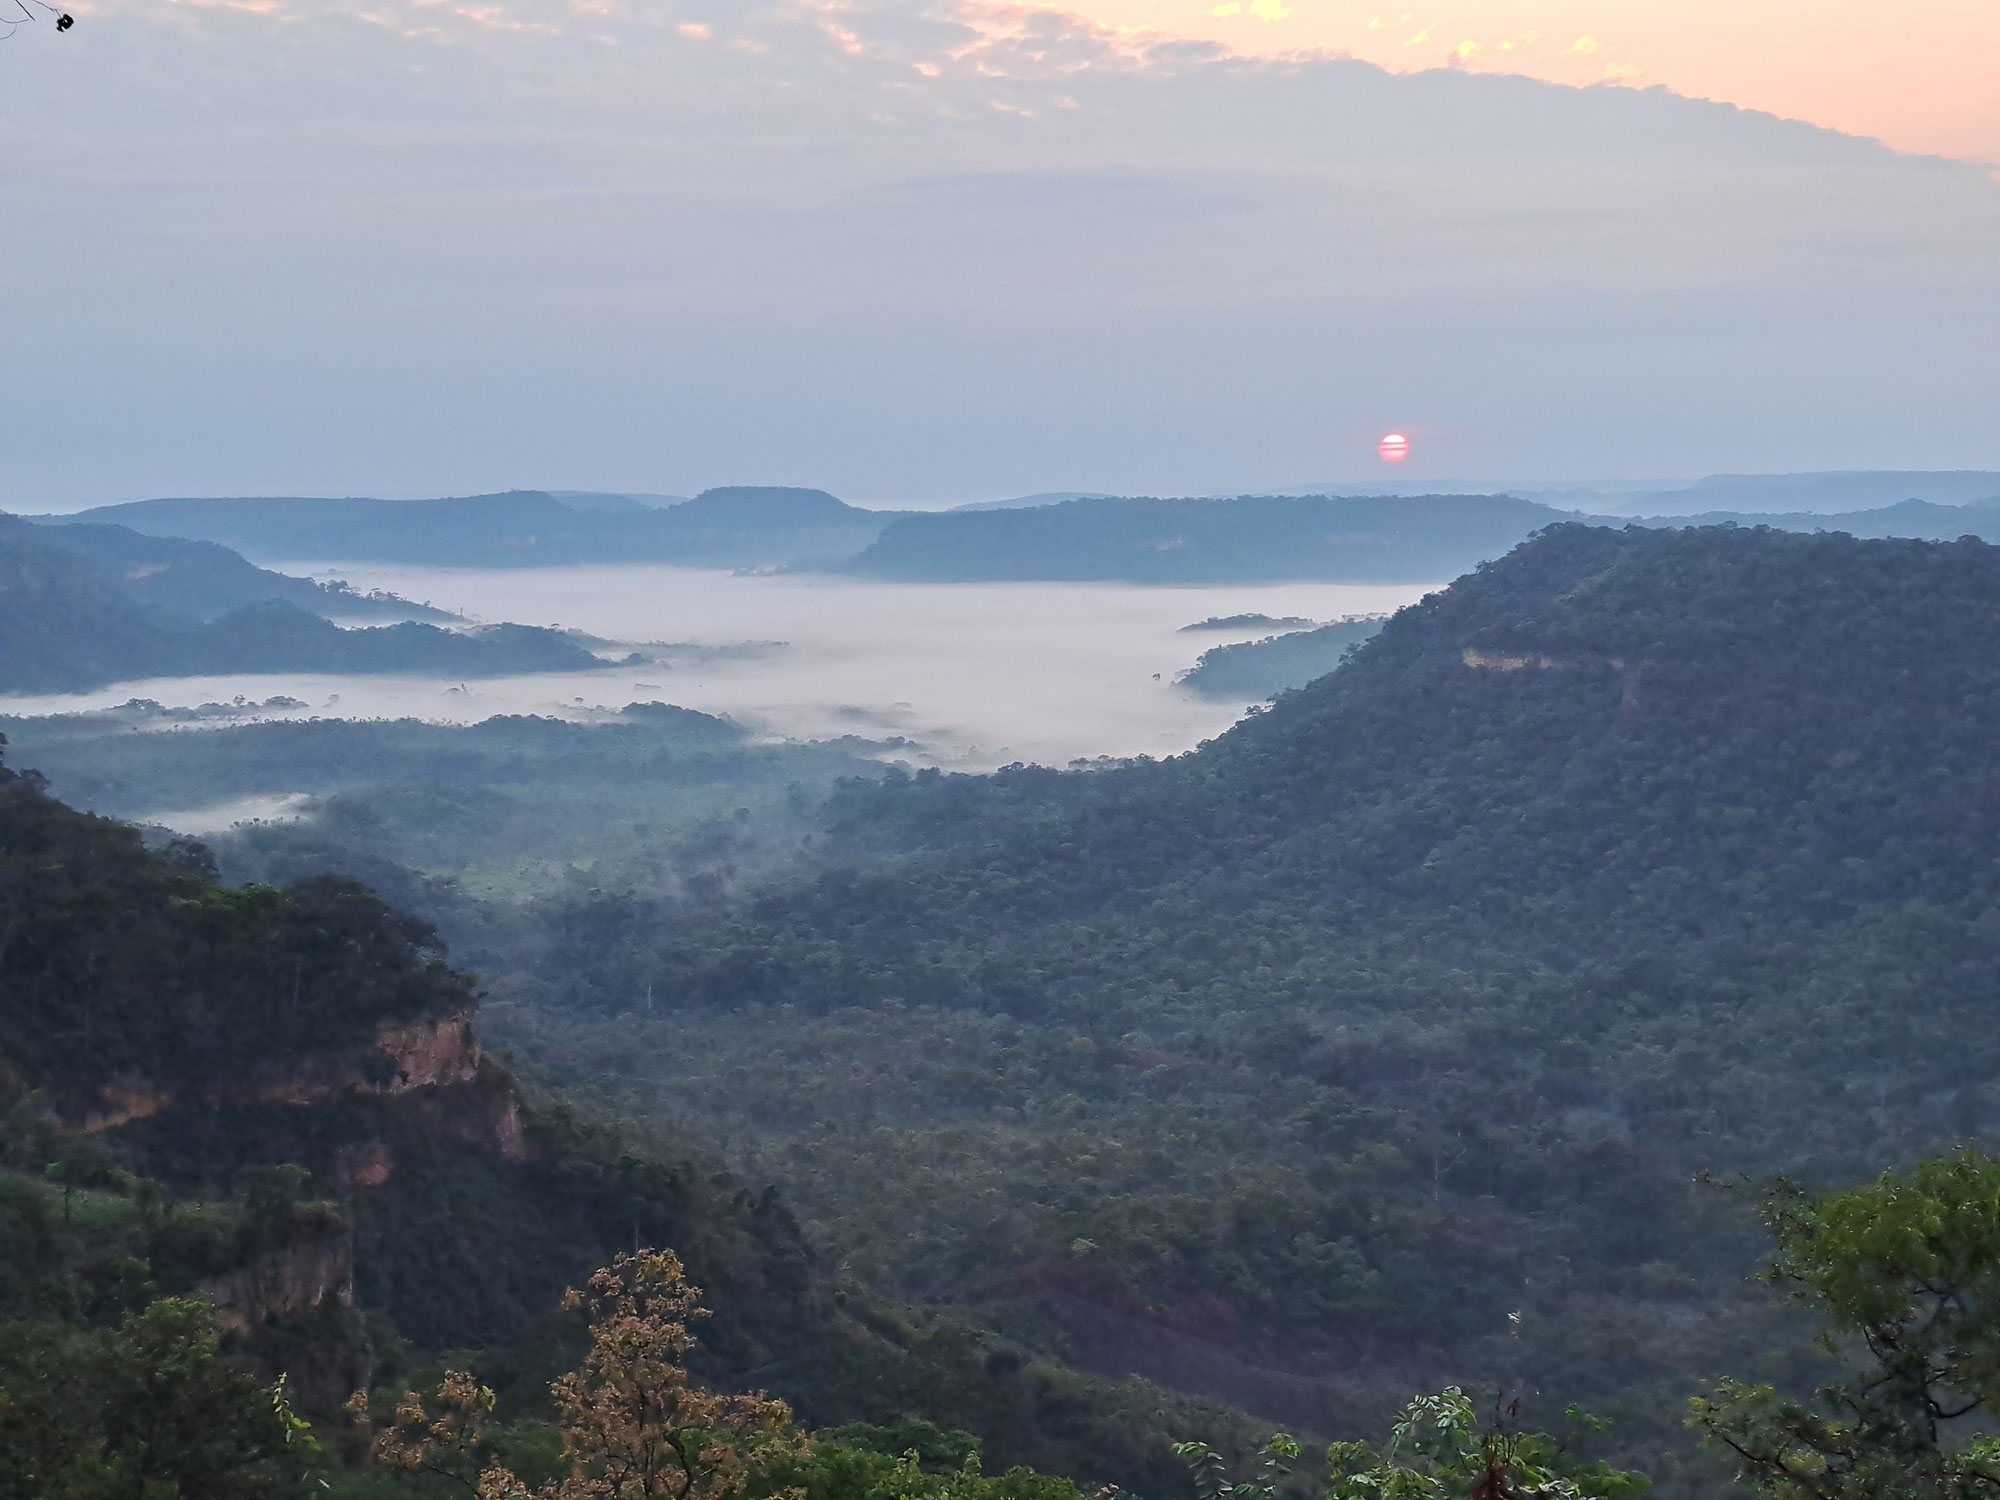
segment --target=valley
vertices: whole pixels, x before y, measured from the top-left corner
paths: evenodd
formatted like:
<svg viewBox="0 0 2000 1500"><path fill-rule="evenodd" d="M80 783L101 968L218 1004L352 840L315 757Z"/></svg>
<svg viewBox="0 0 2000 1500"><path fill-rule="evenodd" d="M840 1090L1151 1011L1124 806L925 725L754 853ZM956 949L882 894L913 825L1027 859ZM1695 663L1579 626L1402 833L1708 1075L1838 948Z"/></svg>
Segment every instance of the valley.
<svg viewBox="0 0 2000 1500"><path fill-rule="evenodd" d="M9 805L10 921L85 942L84 915L184 887L216 910L214 936L174 937L187 897L115 920L177 947L75 958L74 973L265 973L255 922L296 923L284 902L335 900L385 959L434 928L458 972L429 959L436 1001L381 994L309 1044L303 999L248 1030L223 1023L237 1077L299 1077L249 1091L164 1077L220 1078L215 1041L142 1042L144 1003L77 1007L105 981L37 992L41 1021L4 1041L20 1130L86 1131L121 1166L225 1226L253 1209L243 1173L296 1168L286 1214L320 1203L351 1227L334 1306L293 1296L245 1338L323 1416L344 1373L416 1371L446 1350L482 1349L474 1366L529 1421L535 1382L563 1356L537 1306L636 1240L677 1248L718 1307L705 1377L773 1389L813 1424L919 1418L966 1430L1000 1462L1163 1496L1181 1484L1169 1446L1195 1437L1244 1453L1279 1425L1315 1439L1379 1431L1414 1393L1459 1385L1521 1396L1530 1421L1553 1432L1576 1403L1613 1424L1580 1450L1649 1475L1666 1496L1711 1494L1719 1462L1682 1425L1687 1402L1719 1374L1793 1386L1825 1376L1804 1324L1749 1279L1765 1251L1755 1184L1788 1173L1816 1189L1999 1134L1993 779L2000 548L1699 527L1678 531L1559 526L1368 628L1342 665L1182 754L1088 760L1068 771L938 769L906 739L783 738L684 706L485 719L157 722L164 710L7 720L8 758L80 805L141 815L298 794L287 818L213 830L202 847L62 812L18 779ZM1225 613L1328 619L1353 595L1239 589L1136 598L1147 628L1192 655L1215 638L1180 628ZM462 1067L367 1063L371 1036L468 1010L484 1048ZM509 610L600 632L635 594L529 573ZM42 884L24 826L85 840L124 874L72 888ZM800 626L830 595L779 580L709 585L681 606L795 599ZM13 1285L114 1274L116 1254L50 1243ZM173 993L258 1014L284 982L191 977ZM374 590L464 604L413 575L359 575ZM166 1265L142 1217L120 1232L148 1264Z"/></svg>

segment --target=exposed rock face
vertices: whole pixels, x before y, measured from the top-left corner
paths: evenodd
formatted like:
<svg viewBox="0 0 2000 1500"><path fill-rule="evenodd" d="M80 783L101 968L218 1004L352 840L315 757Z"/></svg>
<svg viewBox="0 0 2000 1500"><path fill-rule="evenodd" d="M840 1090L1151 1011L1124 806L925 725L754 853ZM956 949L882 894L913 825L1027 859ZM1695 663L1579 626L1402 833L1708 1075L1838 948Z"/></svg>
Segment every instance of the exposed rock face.
<svg viewBox="0 0 2000 1500"><path fill-rule="evenodd" d="M295 1237L229 1273L203 1283L198 1290L220 1310L223 1327L239 1333L252 1333L273 1319L302 1314L331 1301L346 1309L354 1304L352 1251L346 1224L331 1213L323 1225L299 1225Z"/></svg>
<svg viewBox="0 0 2000 1500"><path fill-rule="evenodd" d="M394 1095L417 1089L471 1084L486 1066L471 1012L462 1010L434 1019L388 1024L381 1027L371 1054L304 1057L287 1066L210 1093L206 1102L213 1106L267 1103L310 1105L349 1091ZM172 1105L175 1097L150 1079L123 1075L100 1086L97 1099L63 1120L65 1134L94 1134L158 1114ZM495 1125L495 1150L517 1155L519 1142L518 1110Z"/></svg>
<svg viewBox="0 0 2000 1500"><path fill-rule="evenodd" d="M387 1087L389 1091L432 1085L472 1082L484 1058L470 1011L460 1011L435 1020L383 1027L378 1038L378 1050L388 1056L397 1069L397 1076Z"/></svg>
<svg viewBox="0 0 2000 1500"><path fill-rule="evenodd" d="M100 1091L101 1108L86 1112L80 1121L68 1127L65 1133L88 1134L118 1127L131 1121L152 1116L172 1104L171 1096L142 1079L121 1079L105 1084Z"/></svg>

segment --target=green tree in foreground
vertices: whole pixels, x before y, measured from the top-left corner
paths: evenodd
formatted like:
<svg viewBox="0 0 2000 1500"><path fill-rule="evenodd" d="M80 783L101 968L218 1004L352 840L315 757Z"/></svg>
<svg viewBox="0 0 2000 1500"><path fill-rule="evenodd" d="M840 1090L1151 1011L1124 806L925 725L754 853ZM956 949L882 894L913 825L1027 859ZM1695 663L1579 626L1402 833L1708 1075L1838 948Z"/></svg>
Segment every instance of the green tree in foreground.
<svg viewBox="0 0 2000 1500"><path fill-rule="evenodd" d="M267 1387L222 1355L215 1308L198 1300L162 1299L127 1317L116 1330L87 1332L56 1324L10 1323L0 1353L0 1500L255 1500L298 1493L320 1453L305 1424L289 1407L282 1379Z"/></svg>
<svg viewBox="0 0 2000 1500"><path fill-rule="evenodd" d="M1600 1461L1581 1463L1548 1434L1511 1432L1501 1420L1482 1427L1470 1399L1456 1386L1415 1400L1406 1407L1381 1450L1363 1441L1336 1442L1327 1449L1328 1500L1637 1500L1648 1493L1652 1483L1643 1475L1615 1470ZM1258 1456L1251 1477L1231 1482L1223 1459L1203 1442L1178 1443L1174 1451L1192 1467L1199 1500L1274 1500L1301 1448L1283 1434L1273 1437ZM1571 1407L1571 1419L1597 1425Z"/></svg>
<svg viewBox="0 0 2000 1500"><path fill-rule="evenodd" d="M1738 1457L1746 1480L1781 1500L1992 1500L2000 1495L2000 1439L1952 1436L2000 1410L2000 1157L1965 1150L1921 1163L1905 1178L1888 1173L1872 1185L1814 1198L1784 1183L1766 1199L1765 1215L1778 1244L1767 1278L1822 1318L1825 1352L1866 1355L1851 1379L1820 1388L1818 1410L1767 1387L1729 1381L1695 1404L1689 1424Z"/></svg>
<svg viewBox="0 0 2000 1500"><path fill-rule="evenodd" d="M996 1476L983 1473L978 1439L966 1432L938 1428L926 1421L915 1420L884 1426L857 1423L819 1434L808 1455L773 1469L758 1494L802 1493L811 1500L1083 1500L1072 1481L1019 1466Z"/></svg>

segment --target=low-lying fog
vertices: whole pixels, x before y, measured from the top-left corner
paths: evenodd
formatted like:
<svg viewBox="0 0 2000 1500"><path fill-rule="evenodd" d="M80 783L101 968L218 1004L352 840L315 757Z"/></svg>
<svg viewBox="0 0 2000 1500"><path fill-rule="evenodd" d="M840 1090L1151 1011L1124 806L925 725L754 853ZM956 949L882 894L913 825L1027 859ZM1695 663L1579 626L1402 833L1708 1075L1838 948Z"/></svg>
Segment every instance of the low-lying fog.
<svg viewBox="0 0 2000 1500"><path fill-rule="evenodd" d="M241 675L125 683L94 693L0 699L9 713L49 713L114 704L136 696L173 704L294 696L306 706L268 716L413 717L468 722L503 713L560 713L577 718L634 701L661 700L729 717L764 733L797 738L904 736L918 744L908 758L978 770L1018 760L1060 765L1079 757L1175 754L1228 727L1244 705L1202 701L1173 683L1204 649L1271 633L1268 628L1181 634L1180 627L1211 617L1250 613L1321 620L1398 609L1438 585L1306 584L1165 588L1103 583L899 584L816 575L736 575L649 565L483 570L342 566L332 570L361 590L382 589L463 612L474 619L572 627L655 654L649 643L676 643L655 665L450 682L421 677ZM271 565L290 573L328 575L322 563Z"/></svg>

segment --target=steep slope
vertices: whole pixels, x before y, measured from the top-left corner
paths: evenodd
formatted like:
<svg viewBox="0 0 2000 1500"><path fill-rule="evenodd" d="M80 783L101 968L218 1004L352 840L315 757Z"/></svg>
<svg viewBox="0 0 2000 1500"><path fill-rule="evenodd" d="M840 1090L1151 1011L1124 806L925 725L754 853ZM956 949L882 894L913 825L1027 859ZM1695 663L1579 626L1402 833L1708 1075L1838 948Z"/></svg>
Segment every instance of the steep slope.
<svg viewBox="0 0 2000 1500"><path fill-rule="evenodd" d="M426 1351L464 1350L514 1410L536 1413L549 1376L575 1362L578 1325L555 1310L562 1289L634 1241L677 1248L716 1308L692 1363L701 1377L724 1387L772 1386L814 1425L912 1412L982 1431L997 1459L1156 1487L1177 1473L1167 1440L1197 1428L1246 1437L1242 1419L1140 1391L1115 1389L1022 1357L988 1334L904 1312L828 1277L781 1199L696 1162L646 1151L555 1100L528 1101L475 1034L472 977L447 969L429 932L351 882L322 877L286 889L218 886L198 845L149 851L133 829L69 809L45 794L37 776L0 774L0 1144L0 1341L25 1326L108 1323L163 1292L217 1303L235 1355L291 1379L294 1397L322 1422L354 1388L407 1369L398 1333Z"/></svg>

